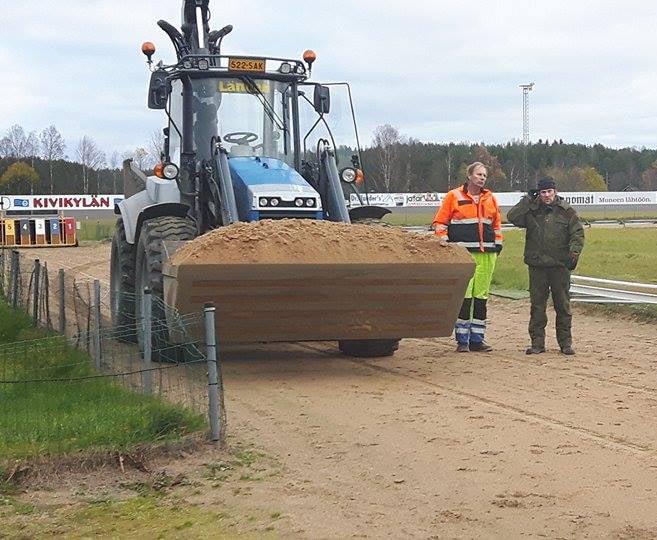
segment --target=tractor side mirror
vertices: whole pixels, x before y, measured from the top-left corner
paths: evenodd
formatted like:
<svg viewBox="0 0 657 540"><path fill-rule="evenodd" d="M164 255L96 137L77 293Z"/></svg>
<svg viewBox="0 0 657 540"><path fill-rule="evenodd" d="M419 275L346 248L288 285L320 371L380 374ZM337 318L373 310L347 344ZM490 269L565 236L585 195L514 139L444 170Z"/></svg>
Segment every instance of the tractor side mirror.
<svg viewBox="0 0 657 540"><path fill-rule="evenodd" d="M318 114L328 114L330 110L330 90L327 86L323 86L319 84L316 84L314 90L314 98L313 102L314 108Z"/></svg>
<svg viewBox="0 0 657 540"><path fill-rule="evenodd" d="M148 109L165 109L168 96L167 72L163 70L155 70L151 75L148 94Z"/></svg>

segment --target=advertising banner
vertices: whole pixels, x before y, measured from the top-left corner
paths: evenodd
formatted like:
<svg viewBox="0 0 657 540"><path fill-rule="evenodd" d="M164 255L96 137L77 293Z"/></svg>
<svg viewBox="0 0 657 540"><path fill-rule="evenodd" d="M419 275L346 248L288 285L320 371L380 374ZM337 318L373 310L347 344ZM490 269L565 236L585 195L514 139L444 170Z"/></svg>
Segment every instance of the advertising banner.
<svg viewBox="0 0 657 540"><path fill-rule="evenodd" d="M402 193L372 193L359 195L351 193L349 201L351 206L360 206L361 204L365 205L387 207L393 207L404 206L406 194Z"/></svg>
<svg viewBox="0 0 657 540"><path fill-rule="evenodd" d="M56 211L79 210L89 211L100 210L113 210L115 205L124 199L122 195L106 195L0 195L0 211ZM580 207L620 205L657 205L657 191L643 192L559 192L571 205ZM352 207L364 204L389 208L400 207L439 207L445 194L436 192L425 193L370 193L366 195L350 194L349 203ZM521 192L495 192L500 207L510 207L516 204L525 193Z"/></svg>
<svg viewBox="0 0 657 540"><path fill-rule="evenodd" d="M407 193L405 199L405 206L412 207L418 207L427 206L436 207L441 204L445 194L441 193Z"/></svg>
<svg viewBox="0 0 657 540"><path fill-rule="evenodd" d="M21 210L28 211L51 210L59 211L74 210L114 210L114 205L125 198L121 195L4 195L0 197L0 210L5 211L12 211Z"/></svg>
<svg viewBox="0 0 657 540"><path fill-rule="evenodd" d="M630 206L641 205L657 205L657 192L635 192L558 192L570 205L582 207L595 206L624 205ZM445 193L431 192L427 193L368 193L369 205L392 207L396 206L411 207L438 207L442 202ZM500 207L510 207L516 204L525 194L524 192L496 192L495 196ZM352 194L350 200L352 207L360 204L357 196Z"/></svg>

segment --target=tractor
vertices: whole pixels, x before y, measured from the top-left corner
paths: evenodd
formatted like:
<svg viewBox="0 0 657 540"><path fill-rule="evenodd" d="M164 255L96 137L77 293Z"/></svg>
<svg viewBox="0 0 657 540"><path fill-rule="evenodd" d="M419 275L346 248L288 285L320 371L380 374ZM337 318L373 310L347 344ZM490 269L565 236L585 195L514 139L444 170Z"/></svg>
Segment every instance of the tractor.
<svg viewBox="0 0 657 540"><path fill-rule="evenodd" d="M144 290L150 290L156 301L152 310L153 324L167 342L167 308L162 301L165 292L163 270L170 253L165 246L195 239L218 227L267 219L307 219L345 222L379 222L390 210L368 204L351 93L346 83L324 84L309 81L316 54L306 49L301 59L222 54L222 41L234 28L229 24L216 31L210 28L209 0L183 0L181 29L161 19L157 24L170 38L177 57L174 64L154 63L155 46L148 41L141 47L151 71L147 102L149 109L162 110L167 117L160 163L155 166L153 175L147 176L132 163L124 173L124 199L116 205L117 222L111 250L111 308L114 327L121 328L123 336L143 343ZM383 336L343 339L336 334L342 352L356 356L381 356L393 354L402 335L389 331ZM355 139L354 147L336 144L330 122L331 92L337 85L347 90L348 102L341 110L349 111ZM304 123L310 113L314 121ZM317 339L311 332L307 339Z"/></svg>

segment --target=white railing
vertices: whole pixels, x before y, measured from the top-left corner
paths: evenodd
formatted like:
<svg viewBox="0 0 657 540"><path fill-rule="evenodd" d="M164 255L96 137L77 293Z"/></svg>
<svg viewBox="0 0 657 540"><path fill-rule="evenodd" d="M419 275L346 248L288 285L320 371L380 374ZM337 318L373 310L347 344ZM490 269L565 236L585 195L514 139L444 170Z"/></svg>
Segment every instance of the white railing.
<svg viewBox="0 0 657 540"><path fill-rule="evenodd" d="M621 303L644 304L657 304L657 285L620 281L582 276L572 275L570 293L573 301L592 303Z"/></svg>

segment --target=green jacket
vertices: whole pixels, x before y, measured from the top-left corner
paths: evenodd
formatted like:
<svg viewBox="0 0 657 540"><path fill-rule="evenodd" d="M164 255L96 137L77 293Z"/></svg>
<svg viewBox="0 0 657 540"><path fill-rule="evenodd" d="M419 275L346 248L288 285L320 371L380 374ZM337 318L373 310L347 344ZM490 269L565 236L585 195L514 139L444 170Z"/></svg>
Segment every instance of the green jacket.
<svg viewBox="0 0 657 540"><path fill-rule="evenodd" d="M545 205L538 199L533 199L526 195L507 213L507 219L515 225L526 229L526 235L524 255L524 262L529 266L545 267L554 266L563 266L570 268L570 253L580 254L584 245L584 229L574 209L558 194L553 205Z"/></svg>

